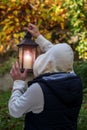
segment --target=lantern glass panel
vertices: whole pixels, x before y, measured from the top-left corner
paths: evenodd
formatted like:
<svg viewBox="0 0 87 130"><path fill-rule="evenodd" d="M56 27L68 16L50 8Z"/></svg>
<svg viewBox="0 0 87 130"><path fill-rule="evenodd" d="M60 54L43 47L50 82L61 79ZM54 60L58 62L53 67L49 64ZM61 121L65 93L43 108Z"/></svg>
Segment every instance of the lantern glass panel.
<svg viewBox="0 0 87 130"><path fill-rule="evenodd" d="M36 56L36 48L35 48L32 46L23 46L19 48L19 61L20 69L29 69L29 70L33 69L33 64L35 60Z"/></svg>
<svg viewBox="0 0 87 130"><path fill-rule="evenodd" d="M26 69L32 69L33 61L33 57L32 50L29 49L31 48L27 49L29 48L24 48L23 55L23 68Z"/></svg>
<svg viewBox="0 0 87 130"><path fill-rule="evenodd" d="M19 65L22 70L23 67L23 58L22 60L23 55L22 57L23 52L21 46L19 49L19 54L18 59L19 57L18 61L19 59Z"/></svg>

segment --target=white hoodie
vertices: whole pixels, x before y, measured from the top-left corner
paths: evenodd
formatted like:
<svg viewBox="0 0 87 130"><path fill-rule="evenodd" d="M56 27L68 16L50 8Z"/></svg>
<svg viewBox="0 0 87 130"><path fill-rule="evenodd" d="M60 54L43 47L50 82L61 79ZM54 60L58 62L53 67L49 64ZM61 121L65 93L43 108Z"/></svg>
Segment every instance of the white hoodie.
<svg viewBox="0 0 87 130"><path fill-rule="evenodd" d="M40 47L43 52L45 52L45 53L39 56L36 60L33 67L34 72L34 76L36 77L40 75L45 73L60 72L73 72L73 63L74 57L73 52L71 48L68 44L64 43L60 43L56 45L54 45L49 41L46 39L41 35L38 35L40 36L36 39L36 43L39 44ZM38 83L36 83L32 84L28 89L27 84L25 81L19 80L15 80L14 83L11 97L10 98L8 106L10 115L17 118L22 116L24 114L31 111L34 113L39 113L43 111L44 107L44 98L43 93L41 89L41 88Z"/></svg>

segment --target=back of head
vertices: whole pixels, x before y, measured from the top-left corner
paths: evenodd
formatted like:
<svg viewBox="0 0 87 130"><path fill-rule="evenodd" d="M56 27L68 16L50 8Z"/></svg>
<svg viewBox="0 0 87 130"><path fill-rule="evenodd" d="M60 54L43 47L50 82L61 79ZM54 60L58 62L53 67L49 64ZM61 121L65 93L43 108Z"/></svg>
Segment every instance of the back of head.
<svg viewBox="0 0 87 130"><path fill-rule="evenodd" d="M55 45L45 53L39 56L36 60L34 64L33 71L34 69L34 76L36 77L42 74L46 73L61 72L69 72L73 71L73 64L74 56L72 48L67 44L65 43L62 43Z"/></svg>

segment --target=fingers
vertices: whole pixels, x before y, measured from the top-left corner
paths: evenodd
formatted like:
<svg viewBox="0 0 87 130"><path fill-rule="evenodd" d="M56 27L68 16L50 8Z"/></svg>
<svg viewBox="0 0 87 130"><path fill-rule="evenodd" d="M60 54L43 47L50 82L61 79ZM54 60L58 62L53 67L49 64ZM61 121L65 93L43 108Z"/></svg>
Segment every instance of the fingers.
<svg viewBox="0 0 87 130"><path fill-rule="evenodd" d="M27 28L26 26L24 29L32 33L35 28L37 28L35 25L30 23Z"/></svg>
<svg viewBox="0 0 87 130"><path fill-rule="evenodd" d="M25 80L27 76L27 70L26 70L22 73L21 74L20 68L18 62L15 63L17 64L12 64L12 67L10 73L11 76L14 81L17 80Z"/></svg>
<svg viewBox="0 0 87 130"><path fill-rule="evenodd" d="M31 28L25 27L24 30L26 30L32 34L33 36L33 30Z"/></svg>
<svg viewBox="0 0 87 130"><path fill-rule="evenodd" d="M10 73L12 76L15 72L15 65L13 63L12 66Z"/></svg>
<svg viewBox="0 0 87 130"><path fill-rule="evenodd" d="M14 73L20 73L20 70L18 62L15 63L17 64L12 64L12 67L11 72Z"/></svg>
<svg viewBox="0 0 87 130"><path fill-rule="evenodd" d="M19 75L21 73L18 62L16 62L15 69L16 69L15 72L16 70Z"/></svg>
<svg viewBox="0 0 87 130"><path fill-rule="evenodd" d="M20 76L20 72L21 74L18 63L16 61L16 64L12 64L12 68L11 69L10 74L13 80L15 80L19 78Z"/></svg>
<svg viewBox="0 0 87 130"><path fill-rule="evenodd" d="M36 26L36 25L30 23L29 26L24 28L26 30L31 33L31 35L37 38L40 34L40 33L37 27Z"/></svg>
<svg viewBox="0 0 87 130"><path fill-rule="evenodd" d="M28 29L32 29L30 30L37 28L36 25L29 23L28 27L30 28Z"/></svg>
<svg viewBox="0 0 87 130"><path fill-rule="evenodd" d="M24 80L27 76L28 70L26 68L22 74L24 75L22 75L24 78Z"/></svg>

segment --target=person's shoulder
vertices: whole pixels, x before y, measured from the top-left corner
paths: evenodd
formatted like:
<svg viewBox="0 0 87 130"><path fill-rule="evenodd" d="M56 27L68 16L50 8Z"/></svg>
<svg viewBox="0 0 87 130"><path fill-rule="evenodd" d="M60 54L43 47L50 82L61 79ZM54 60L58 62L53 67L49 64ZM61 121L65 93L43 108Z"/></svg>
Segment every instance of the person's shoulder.
<svg viewBox="0 0 87 130"><path fill-rule="evenodd" d="M55 45L62 46L70 46L68 43L64 42L63 43L59 43Z"/></svg>
<svg viewBox="0 0 87 130"><path fill-rule="evenodd" d="M31 91L33 93L40 92L41 90L41 88L39 84L37 83L32 83L34 84L30 85L28 89L30 90L28 91Z"/></svg>

